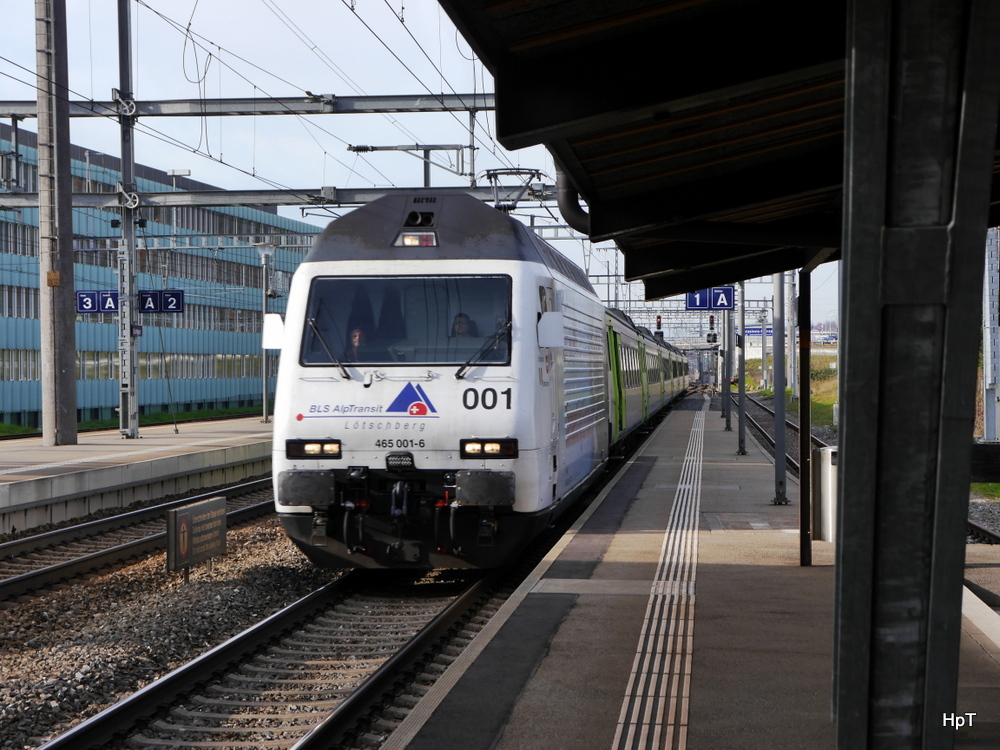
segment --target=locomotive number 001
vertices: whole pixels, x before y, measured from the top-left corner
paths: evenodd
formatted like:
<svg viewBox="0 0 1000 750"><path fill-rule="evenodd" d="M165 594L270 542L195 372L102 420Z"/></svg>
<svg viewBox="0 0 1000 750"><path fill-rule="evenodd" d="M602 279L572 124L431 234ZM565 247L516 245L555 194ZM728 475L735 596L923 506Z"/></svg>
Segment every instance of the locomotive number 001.
<svg viewBox="0 0 1000 750"><path fill-rule="evenodd" d="M467 410L471 410L479 408L490 410L497 408L497 405L506 404L500 407L509 410L512 408L512 391L511 387L498 393L494 388L485 388L481 392L477 389L473 388L467 388L463 394L463 405Z"/></svg>

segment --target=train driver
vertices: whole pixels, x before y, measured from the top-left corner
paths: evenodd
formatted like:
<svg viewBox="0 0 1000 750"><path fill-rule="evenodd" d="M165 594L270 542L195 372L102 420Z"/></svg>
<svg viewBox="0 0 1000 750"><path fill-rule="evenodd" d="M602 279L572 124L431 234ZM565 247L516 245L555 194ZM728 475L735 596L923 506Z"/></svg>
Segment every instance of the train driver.
<svg viewBox="0 0 1000 750"><path fill-rule="evenodd" d="M467 314L459 312L454 317L451 333L451 337L455 338L470 337L474 337L478 335L475 322L471 320Z"/></svg>
<svg viewBox="0 0 1000 750"><path fill-rule="evenodd" d="M365 343L365 333L363 329L359 328L351 329L348 339L348 344L343 357L343 361L351 361L355 362L359 361L359 350Z"/></svg>

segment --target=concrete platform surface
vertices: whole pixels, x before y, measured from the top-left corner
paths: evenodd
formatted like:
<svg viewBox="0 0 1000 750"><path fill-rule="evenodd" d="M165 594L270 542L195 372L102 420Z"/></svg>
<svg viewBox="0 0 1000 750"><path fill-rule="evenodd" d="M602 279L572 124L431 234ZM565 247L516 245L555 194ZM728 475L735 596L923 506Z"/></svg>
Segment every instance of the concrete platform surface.
<svg viewBox="0 0 1000 750"><path fill-rule="evenodd" d="M250 477L266 475L270 470L272 425L262 423L260 416L207 422L179 423L175 431L173 424L140 428L139 439L123 439L117 430L81 433L75 445L43 446L41 436L0 441L0 534L80 517L100 509L122 507L136 501L234 482Z"/></svg>
<svg viewBox="0 0 1000 750"><path fill-rule="evenodd" d="M805 749L835 748L836 732L831 716L834 591L834 544L812 541L812 566L799 565L798 485L789 477L787 491L791 505L775 505L774 463L750 440L747 455L736 455L737 437L698 395L670 414L646 445L471 644L383 746L384 750L458 748L465 750L589 750L593 748ZM997 614L973 596L963 626L958 712L977 712L975 724L956 729L956 747L1000 747L1000 635Z"/></svg>

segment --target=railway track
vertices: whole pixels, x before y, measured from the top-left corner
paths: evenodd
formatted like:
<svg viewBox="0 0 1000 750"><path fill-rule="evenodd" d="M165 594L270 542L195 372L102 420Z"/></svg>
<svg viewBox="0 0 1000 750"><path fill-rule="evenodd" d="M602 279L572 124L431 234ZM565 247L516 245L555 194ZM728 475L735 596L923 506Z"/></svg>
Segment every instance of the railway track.
<svg viewBox="0 0 1000 750"><path fill-rule="evenodd" d="M764 440L773 455L774 445L775 411L757 399L747 395L746 399L749 406L747 410L747 420L751 429ZM787 432L786 443L787 455L786 460L789 467L798 475L799 469L799 425L786 418L785 427ZM823 448L832 446L813 434L811 440L814 448ZM734 396L734 407L737 400Z"/></svg>
<svg viewBox="0 0 1000 750"><path fill-rule="evenodd" d="M227 521L230 527L273 512L270 478L234 486L222 491L212 492L0 544L0 601L4 601L102 568L152 553L166 547L166 515L168 510L211 497L226 496L228 508Z"/></svg>
<svg viewBox="0 0 1000 750"><path fill-rule="evenodd" d="M485 587L483 575L433 576L405 583L354 571L297 602L42 746L47 750L120 747L237 747L310 749L329 746L330 739L344 734L399 681L401 672L422 673L436 646L476 602Z"/></svg>
<svg viewBox="0 0 1000 750"><path fill-rule="evenodd" d="M747 400L758 415L756 418L748 412L747 419L751 429L765 441L773 455L775 441L773 435L775 418L774 411L758 400L748 396ZM1000 544L1000 533L971 520L967 520L967 533L970 538L981 543ZM793 434L795 438L786 440L786 444L789 448L789 453L786 457L788 467L797 475L799 470L798 455L798 438L799 430L798 425L787 419L785 425L786 430ZM811 436L813 446L819 448L830 446L815 436Z"/></svg>

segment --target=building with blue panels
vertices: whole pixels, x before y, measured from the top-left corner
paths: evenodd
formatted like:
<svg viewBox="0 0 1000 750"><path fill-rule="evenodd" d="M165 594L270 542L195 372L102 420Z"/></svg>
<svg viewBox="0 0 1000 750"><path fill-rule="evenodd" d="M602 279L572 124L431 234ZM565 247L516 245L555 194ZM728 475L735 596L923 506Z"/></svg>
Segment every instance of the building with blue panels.
<svg viewBox="0 0 1000 750"><path fill-rule="evenodd" d="M277 215L276 209L240 207L140 208L137 219L135 264L139 290L184 290L184 313L139 313L143 331L138 343L140 413L260 405L262 400L263 362L261 347L263 266L255 245L266 242L276 246L268 286L274 293L268 304L268 312L283 312L290 277L321 228ZM41 419L38 209L0 211L0 422L36 427ZM76 324L78 409L80 421L118 417L118 334L116 313L78 313ZM120 213L115 210L73 208L75 290L80 291L118 291L117 250L121 240ZM35 192L37 188L36 134L0 124L0 192ZM120 176L119 158L73 146L72 153L73 192L115 192ZM135 170L138 192L214 190L218 188L158 169L137 165ZM276 369L276 358L270 358L268 370Z"/></svg>

